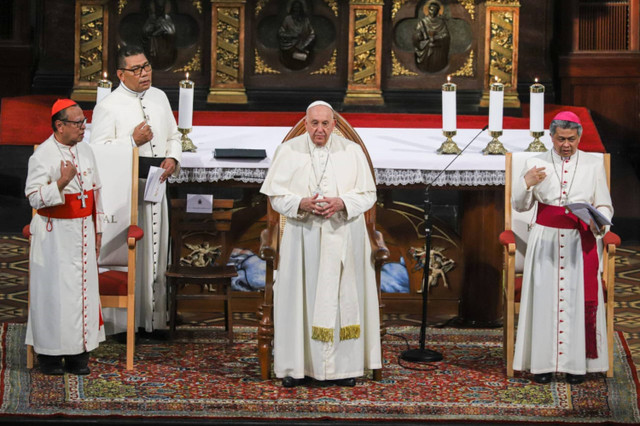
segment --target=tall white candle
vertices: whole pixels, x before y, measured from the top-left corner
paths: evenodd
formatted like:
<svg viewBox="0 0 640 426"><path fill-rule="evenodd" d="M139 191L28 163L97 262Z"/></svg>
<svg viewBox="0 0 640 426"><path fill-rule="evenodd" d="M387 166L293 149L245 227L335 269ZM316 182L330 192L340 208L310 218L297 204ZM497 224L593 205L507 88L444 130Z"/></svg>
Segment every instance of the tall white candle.
<svg viewBox="0 0 640 426"><path fill-rule="evenodd" d="M105 97L111 93L112 87L112 82L107 79L107 74L105 71L103 74L103 79L98 81L97 89L96 104L102 101Z"/></svg>
<svg viewBox="0 0 640 426"><path fill-rule="evenodd" d="M539 83L537 77L534 84L530 86L530 132L544 132L544 97L545 87Z"/></svg>
<svg viewBox="0 0 640 426"><path fill-rule="evenodd" d="M442 131L456 131L457 127L456 93L456 85L450 82L450 76L447 76L447 83L442 85Z"/></svg>
<svg viewBox="0 0 640 426"><path fill-rule="evenodd" d="M182 129L191 129L192 127L193 108L194 92L194 82L189 80L189 75L187 72L185 80L180 81L179 100L179 114L178 127Z"/></svg>
<svg viewBox="0 0 640 426"><path fill-rule="evenodd" d="M504 91L504 85L498 81L496 76L496 81L490 85L490 91L489 118L489 132L502 132L503 128L503 113Z"/></svg>

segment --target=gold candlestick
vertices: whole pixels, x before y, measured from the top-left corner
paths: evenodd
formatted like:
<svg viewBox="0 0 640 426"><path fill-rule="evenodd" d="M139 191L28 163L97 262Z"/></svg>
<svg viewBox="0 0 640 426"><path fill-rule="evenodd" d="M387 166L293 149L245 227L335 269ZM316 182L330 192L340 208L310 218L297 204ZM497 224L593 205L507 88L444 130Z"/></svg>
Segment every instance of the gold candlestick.
<svg viewBox="0 0 640 426"><path fill-rule="evenodd" d="M497 139L504 133L501 131L489 131L490 135L493 139L488 144L482 151L484 155L504 155L508 152L501 142Z"/></svg>
<svg viewBox="0 0 640 426"><path fill-rule="evenodd" d="M179 131L182 135L181 139L182 149L183 152L196 152L197 150L196 146L193 143L191 139L186 136L193 130L191 129L186 129L178 128Z"/></svg>
<svg viewBox="0 0 640 426"><path fill-rule="evenodd" d="M525 151L528 152L545 152L548 150L540 140L539 138L543 136L544 135L544 131L539 132L535 132L531 131L530 134L534 139Z"/></svg>
<svg viewBox="0 0 640 426"><path fill-rule="evenodd" d="M447 138L446 140L437 151L437 154L457 154L462 153L460 149L457 145L451 138L456 135L457 131L453 131L443 131L443 135Z"/></svg>

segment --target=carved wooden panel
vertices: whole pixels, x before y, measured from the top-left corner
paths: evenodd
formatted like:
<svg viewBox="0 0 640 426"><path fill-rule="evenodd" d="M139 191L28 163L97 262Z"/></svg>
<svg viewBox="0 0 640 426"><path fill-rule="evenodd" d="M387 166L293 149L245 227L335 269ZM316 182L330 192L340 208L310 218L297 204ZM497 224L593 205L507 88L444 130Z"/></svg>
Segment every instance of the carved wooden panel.
<svg viewBox="0 0 640 426"><path fill-rule="evenodd" d="M141 46L153 67L153 86L178 88L178 81L184 79L185 73L189 71L189 79L195 82L196 87L205 87L209 84L207 59L208 52L205 48L207 40L208 17L202 0L118 0L117 2L109 1L112 5L112 25L113 33L111 50L114 58L109 62L111 74L115 75L115 57L118 47L124 44L135 44Z"/></svg>
<svg viewBox="0 0 640 426"><path fill-rule="evenodd" d="M345 75L345 43L341 42L344 36L347 12L345 7L335 0L296 0L290 1L258 0L247 16L251 29L247 43L247 84L256 87L294 88L299 87L337 88L344 85Z"/></svg>
<svg viewBox="0 0 640 426"><path fill-rule="evenodd" d="M97 82L101 77L107 67L109 32L109 13L107 0L76 0L76 6L74 60L74 90L71 96L73 100L84 101L95 101Z"/></svg>
<svg viewBox="0 0 640 426"><path fill-rule="evenodd" d="M577 6L577 33L575 51L621 51L637 49L638 27L638 0L603 1L599 0L579 0ZM635 48L632 44L636 44Z"/></svg>
<svg viewBox="0 0 640 426"><path fill-rule="evenodd" d="M386 60L388 64L388 87L398 88L411 87L430 89L438 89L450 74L461 88L481 88L483 70L478 68L478 39L482 40L482 27L485 23L479 16L481 12L473 1L464 0L458 1L443 1L423 0L414 1L396 0L392 4L391 21L387 36L391 42L391 53ZM437 6L431 11L433 2Z"/></svg>

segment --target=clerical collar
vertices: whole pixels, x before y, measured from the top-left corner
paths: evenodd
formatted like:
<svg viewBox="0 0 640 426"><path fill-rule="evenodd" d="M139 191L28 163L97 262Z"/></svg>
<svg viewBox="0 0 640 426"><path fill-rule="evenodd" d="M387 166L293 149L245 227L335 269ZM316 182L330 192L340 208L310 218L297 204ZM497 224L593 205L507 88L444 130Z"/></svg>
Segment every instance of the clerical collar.
<svg viewBox="0 0 640 426"><path fill-rule="evenodd" d="M562 161L568 161L575 160L578 153L578 150L575 151L574 154L569 157L566 157L562 156L555 151L555 149L551 149L552 155L554 155L554 156Z"/></svg>
<svg viewBox="0 0 640 426"><path fill-rule="evenodd" d="M120 86L122 86L123 89L129 93L134 95L141 99L143 98L146 92L146 91L141 92L137 92L130 89L121 81Z"/></svg>

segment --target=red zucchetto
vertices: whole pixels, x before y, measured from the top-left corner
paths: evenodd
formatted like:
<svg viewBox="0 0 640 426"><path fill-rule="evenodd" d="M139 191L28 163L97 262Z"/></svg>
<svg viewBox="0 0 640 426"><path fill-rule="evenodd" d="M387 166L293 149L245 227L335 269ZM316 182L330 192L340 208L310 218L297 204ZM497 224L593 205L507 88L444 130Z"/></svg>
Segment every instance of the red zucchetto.
<svg viewBox="0 0 640 426"><path fill-rule="evenodd" d="M52 117L60 111L67 108L72 106L76 106L77 104L76 102L70 99L58 99L53 105L51 111L51 115Z"/></svg>

